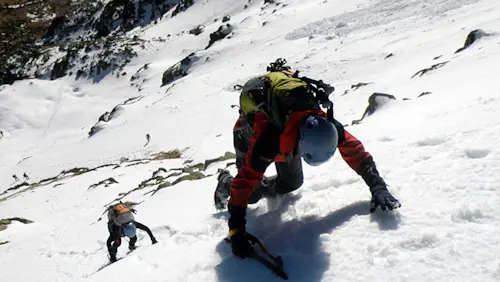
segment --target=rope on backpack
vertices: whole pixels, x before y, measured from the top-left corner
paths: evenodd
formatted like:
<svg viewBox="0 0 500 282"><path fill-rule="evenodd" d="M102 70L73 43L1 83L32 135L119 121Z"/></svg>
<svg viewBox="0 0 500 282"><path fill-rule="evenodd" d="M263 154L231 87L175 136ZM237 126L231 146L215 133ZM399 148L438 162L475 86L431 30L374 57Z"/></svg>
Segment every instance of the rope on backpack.
<svg viewBox="0 0 500 282"><path fill-rule="evenodd" d="M333 108L333 104L328 98L330 94L334 92L335 87L326 83L321 80L316 80L303 76L299 77L299 71L293 71L290 66L287 65L287 61L283 58L279 58L274 62L270 63L266 70L270 72L282 72L292 77L300 79L308 84L308 85L314 94L316 99L319 104L328 109ZM331 112L333 113L333 109Z"/></svg>

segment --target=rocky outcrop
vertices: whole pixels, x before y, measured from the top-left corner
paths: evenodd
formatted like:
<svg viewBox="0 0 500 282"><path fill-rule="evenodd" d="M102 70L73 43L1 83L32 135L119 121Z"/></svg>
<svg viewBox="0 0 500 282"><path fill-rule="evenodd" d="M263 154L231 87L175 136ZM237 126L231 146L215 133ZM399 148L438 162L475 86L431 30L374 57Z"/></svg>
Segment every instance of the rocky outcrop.
<svg viewBox="0 0 500 282"><path fill-rule="evenodd" d="M207 49L211 47L214 43L221 40L229 35L233 30L233 26L229 24L227 24L219 27L218 30L210 34L210 40L208 46L204 49Z"/></svg>
<svg viewBox="0 0 500 282"><path fill-rule="evenodd" d="M108 187L113 184L117 184L118 183L114 178L110 177L111 178L106 179L95 184L90 185L88 189L89 190L91 190L98 187L99 186L104 185L104 187Z"/></svg>
<svg viewBox="0 0 500 282"><path fill-rule="evenodd" d="M133 97L128 99L124 102L120 104L115 106L110 112L106 112L102 114L99 118L97 123L92 126L88 134L89 138L93 136L97 133L105 128L106 123L120 115L124 110L124 106L127 105L132 104L140 100L144 96L136 96L138 97Z"/></svg>
<svg viewBox="0 0 500 282"><path fill-rule="evenodd" d="M121 36L126 32L136 27L147 25L160 19L175 8L181 13L193 4L192 0L98 0L94 1L62 1L56 5L49 5L51 1L35 1L28 5L17 5L15 9L0 10L0 18L5 18L3 13L8 13L8 20L1 23L0 32L8 37L0 42L0 84L9 84L16 80L26 78L55 79L68 75L75 75L75 78L93 78L95 83L108 74L122 68L136 55L129 43L131 39ZM33 24L26 14L42 19ZM60 55L59 51L65 52L67 48L77 52ZM42 45L34 44L41 39ZM72 67L84 65L77 70ZM30 10L33 5L36 9Z"/></svg>
<svg viewBox="0 0 500 282"><path fill-rule="evenodd" d="M162 86L168 85L176 80L185 76L188 75L189 70L191 66L195 61L199 59L199 58L200 57L196 56L196 53L192 53L179 62L172 66L163 73L162 80Z"/></svg>
<svg viewBox="0 0 500 282"><path fill-rule="evenodd" d="M33 223L33 221L23 218L17 217L13 217L15 218L5 218L0 220L0 231L7 229L8 225L9 225L13 222L11 221L17 221L24 224L28 224Z"/></svg>
<svg viewBox="0 0 500 282"><path fill-rule="evenodd" d="M469 33L465 41L464 46L458 49L455 53L458 53L468 48L475 42L481 38L486 37L493 35L492 33L488 33L483 30L479 29L476 29Z"/></svg>
<svg viewBox="0 0 500 282"><path fill-rule="evenodd" d="M436 64L435 64L428 68L423 69L414 74L411 78L412 78L418 75L421 77L422 76L428 72L438 69L446 65L449 61L445 61L447 62L443 62Z"/></svg>
<svg viewBox="0 0 500 282"><path fill-rule="evenodd" d="M198 35L202 33L204 31L205 27L204 25L201 25L197 26L197 27L190 30L189 33L194 35Z"/></svg>
<svg viewBox="0 0 500 282"><path fill-rule="evenodd" d="M379 93L374 93L369 97L368 101L368 105L366 109L361 118L361 119L352 121L352 125L357 124L358 124L367 116L371 115L383 105L384 105L392 101L392 100L396 100L395 96L389 94Z"/></svg>

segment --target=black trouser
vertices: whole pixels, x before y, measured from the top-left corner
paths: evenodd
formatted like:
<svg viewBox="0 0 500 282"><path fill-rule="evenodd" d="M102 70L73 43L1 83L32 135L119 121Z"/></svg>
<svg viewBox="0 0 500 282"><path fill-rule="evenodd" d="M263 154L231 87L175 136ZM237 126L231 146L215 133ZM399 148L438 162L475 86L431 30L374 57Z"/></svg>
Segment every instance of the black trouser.
<svg viewBox="0 0 500 282"><path fill-rule="evenodd" d="M110 234L107 241L107 246L108 250L111 255L116 255L118 247L121 245L121 241L122 227L117 225L110 221L108 224L108 230ZM150 229L146 226L136 221L134 221L135 226L139 229L147 232L151 240L154 241L154 237ZM135 237L130 238L129 244L129 248L134 246L137 241L137 236L133 236Z"/></svg>
<svg viewBox="0 0 500 282"><path fill-rule="evenodd" d="M109 252L111 256L115 256L117 252L118 247L121 245L121 226L116 225L110 221L108 223L108 230L110 234L107 240L107 244L108 252Z"/></svg>
<svg viewBox="0 0 500 282"><path fill-rule="evenodd" d="M265 177L257 186L249 198L247 203L253 204L259 201L264 196L273 197L277 195L289 193L299 188L303 183L302 161L300 155L296 154L292 159L287 162L276 162L275 164L277 175L270 177ZM238 169L239 169L248 150L252 133L251 127L243 117L240 121L240 127L234 129L234 145L236 153L236 164ZM229 192L233 177L227 177L220 180Z"/></svg>

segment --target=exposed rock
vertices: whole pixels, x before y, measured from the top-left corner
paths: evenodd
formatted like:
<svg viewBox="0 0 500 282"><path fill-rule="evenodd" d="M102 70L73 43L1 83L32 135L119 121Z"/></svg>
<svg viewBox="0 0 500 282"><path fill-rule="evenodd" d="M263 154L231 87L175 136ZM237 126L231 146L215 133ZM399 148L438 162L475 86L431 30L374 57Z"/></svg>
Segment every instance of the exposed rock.
<svg viewBox="0 0 500 282"><path fill-rule="evenodd" d="M361 119L352 121L352 125L357 124L358 124L367 116L371 115L378 109L383 105L388 103L392 100L396 100L395 96L389 94L379 93L374 93L369 97L368 102L369 104L366 109L361 118Z"/></svg>
<svg viewBox="0 0 500 282"><path fill-rule="evenodd" d="M424 69L421 70L414 74L411 78L412 78L418 75L421 77L422 76L426 73L430 71L438 69L446 65L449 61L445 61L447 62L443 62L436 64L435 64L428 68Z"/></svg>
<svg viewBox="0 0 500 282"><path fill-rule="evenodd" d="M388 54L384 59L387 59L394 56L394 54L392 53Z"/></svg>
<svg viewBox="0 0 500 282"><path fill-rule="evenodd" d="M353 91L358 89L358 88L372 84L374 82L365 83L361 82L353 85L351 85L351 90L353 90Z"/></svg>
<svg viewBox="0 0 500 282"><path fill-rule="evenodd" d="M165 152L161 152L155 153L151 156L153 156L153 160L161 160L172 159L176 159L181 158L182 154L181 150L175 149L170 151Z"/></svg>
<svg viewBox="0 0 500 282"><path fill-rule="evenodd" d="M110 187L108 186L112 184L116 184L118 183L114 178L110 177L110 178L103 180L98 183L90 185L88 189L89 190L93 189L101 185L105 185L105 187Z"/></svg>
<svg viewBox="0 0 500 282"><path fill-rule="evenodd" d="M51 78L52 80L65 76L68 69L69 63L69 55L66 56L59 60L55 63L52 71Z"/></svg>
<svg viewBox="0 0 500 282"><path fill-rule="evenodd" d="M0 220L0 231L7 229L7 226L11 224L13 222L11 221L16 221L20 222L24 224L28 224L33 223L33 221L26 219L18 217L13 217L15 218L5 218Z"/></svg>
<svg viewBox="0 0 500 282"><path fill-rule="evenodd" d="M99 122L92 126L89 132L88 133L89 138L93 136L100 131L104 129L104 123L100 121Z"/></svg>
<svg viewBox="0 0 500 282"><path fill-rule="evenodd" d="M159 168L158 170L153 173L153 177L161 177L166 178L167 176L167 170L164 168Z"/></svg>
<svg viewBox="0 0 500 282"><path fill-rule="evenodd" d="M419 98L426 95L432 94L432 92L431 92L425 91L427 92L423 92L416 98Z"/></svg>
<svg viewBox="0 0 500 282"><path fill-rule="evenodd" d="M124 102L114 107L111 111L112 112L106 112L100 116L97 123L92 126L88 134L90 138L105 127L105 123L118 116L124 111L124 107L122 106L132 104L138 101L144 97L142 96L137 96L128 99Z"/></svg>
<svg viewBox="0 0 500 282"><path fill-rule="evenodd" d="M63 27L65 21L67 20L65 16L64 15L62 16L57 16L53 19L51 23L47 29L46 34L45 32L45 37L53 37L56 35L57 31Z"/></svg>
<svg viewBox="0 0 500 282"><path fill-rule="evenodd" d="M163 73L162 80L162 86L168 85L169 84L178 79L187 75L190 67L198 58L195 54L197 53L191 53L191 54L179 62L172 66Z"/></svg>
<svg viewBox="0 0 500 282"><path fill-rule="evenodd" d="M231 159L235 159L236 157L236 155L234 153L230 152L226 152L225 155L214 159L210 159L205 161L204 166L204 170L211 164L217 162L223 161Z"/></svg>
<svg viewBox="0 0 500 282"><path fill-rule="evenodd" d="M219 41L229 35L233 30L233 26L229 24L227 24L219 27L218 30L210 34L210 40L208 46L204 49L207 49L211 47L215 42Z"/></svg>
<svg viewBox="0 0 500 282"><path fill-rule="evenodd" d="M205 27L204 25L200 25L195 28L190 30L189 33L194 35L198 35L202 33L204 31Z"/></svg>
<svg viewBox="0 0 500 282"><path fill-rule="evenodd" d="M455 53L458 53L466 49L479 39L485 37L493 35L493 34L485 32L485 31L480 29L476 29L469 33L467 37L463 47L459 48Z"/></svg>
<svg viewBox="0 0 500 282"><path fill-rule="evenodd" d="M230 15L225 15L222 20L223 23L227 22L231 19Z"/></svg>
<svg viewBox="0 0 500 282"><path fill-rule="evenodd" d="M187 175L179 177L179 178L172 183L172 185L175 185L183 181L190 181L202 179L208 176L202 173L203 172L196 171Z"/></svg>

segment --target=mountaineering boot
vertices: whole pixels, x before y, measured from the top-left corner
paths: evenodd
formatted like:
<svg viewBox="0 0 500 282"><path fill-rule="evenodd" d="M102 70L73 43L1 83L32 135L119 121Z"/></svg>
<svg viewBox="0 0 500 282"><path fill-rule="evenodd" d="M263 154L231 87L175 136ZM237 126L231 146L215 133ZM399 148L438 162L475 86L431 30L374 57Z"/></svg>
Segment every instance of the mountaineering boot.
<svg viewBox="0 0 500 282"><path fill-rule="evenodd" d="M219 172L218 181L218 183L214 193L214 203L217 210L221 210L225 209L230 195L230 188L233 178L228 171L224 169Z"/></svg>
<svg viewBox="0 0 500 282"><path fill-rule="evenodd" d="M116 252L110 252L109 254L109 258L111 262L116 262L117 260L116 256Z"/></svg>
<svg viewBox="0 0 500 282"><path fill-rule="evenodd" d="M129 250L132 251L136 249L135 243L137 242L137 236L135 236L131 238L129 242Z"/></svg>
<svg viewBox="0 0 500 282"><path fill-rule="evenodd" d="M269 177L263 176L263 177L260 182L255 188L253 192L250 196L247 203L252 204L257 203L260 199L264 198L268 198L272 199L277 197L277 192L275 186L275 181L277 177L275 176Z"/></svg>

